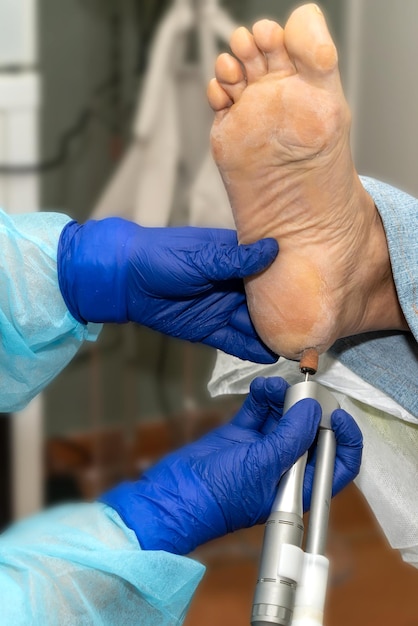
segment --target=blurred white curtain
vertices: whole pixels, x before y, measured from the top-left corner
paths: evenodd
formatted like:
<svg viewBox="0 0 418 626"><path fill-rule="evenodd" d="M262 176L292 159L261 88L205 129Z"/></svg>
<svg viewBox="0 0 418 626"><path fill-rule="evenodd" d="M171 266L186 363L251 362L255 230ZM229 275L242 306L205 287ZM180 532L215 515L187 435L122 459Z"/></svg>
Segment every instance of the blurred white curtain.
<svg viewBox="0 0 418 626"><path fill-rule="evenodd" d="M94 219L117 214L147 226L165 226L173 222L197 225L226 226L234 227L228 200L219 174L210 154L209 145L209 133L213 116L205 97L207 80L212 76L219 40L227 42L235 25L215 0L204 0L194 3L189 0L176 0L159 25L152 45L148 70L138 98L138 108L134 124L132 141L115 174L105 189L93 212ZM198 43L197 62L191 63L187 58L188 38L192 32Z"/></svg>

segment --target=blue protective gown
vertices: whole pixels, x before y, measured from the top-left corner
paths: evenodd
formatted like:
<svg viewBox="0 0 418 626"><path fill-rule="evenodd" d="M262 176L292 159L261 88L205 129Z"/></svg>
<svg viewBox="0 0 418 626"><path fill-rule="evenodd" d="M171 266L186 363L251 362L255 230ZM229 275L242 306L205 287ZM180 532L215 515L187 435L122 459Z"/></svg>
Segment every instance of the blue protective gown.
<svg viewBox="0 0 418 626"><path fill-rule="evenodd" d="M135 534L127 528L114 510L100 503L84 503L57 507L14 525L0 537L0 624L19 626L149 625L166 626L181 624L195 589L204 573L204 567L194 560L158 551L142 551ZM100 324L82 325L70 315L58 288L56 259L59 236L69 217L56 213L38 213L10 216L0 210L0 238L1 260L0 283L0 412L11 412L21 409L67 365L85 340L96 340L101 328Z"/></svg>
<svg viewBox="0 0 418 626"><path fill-rule="evenodd" d="M76 505L62 505L15 524L0 537L0 623L5 626L89 626L94 625L117 626L130 625L174 626L182 623L195 589L204 573L204 567L194 560L160 551L142 551L133 531L126 527L119 516L112 508L100 503L83 503Z"/></svg>
<svg viewBox="0 0 418 626"><path fill-rule="evenodd" d="M73 357L86 339L95 340L102 326L97 324L82 325L71 316L59 291L57 277L57 245L61 231L69 219L66 215L55 213L34 213L11 216L0 210L0 331L1 335L0 350L0 412L11 412L21 409L63 369Z"/></svg>

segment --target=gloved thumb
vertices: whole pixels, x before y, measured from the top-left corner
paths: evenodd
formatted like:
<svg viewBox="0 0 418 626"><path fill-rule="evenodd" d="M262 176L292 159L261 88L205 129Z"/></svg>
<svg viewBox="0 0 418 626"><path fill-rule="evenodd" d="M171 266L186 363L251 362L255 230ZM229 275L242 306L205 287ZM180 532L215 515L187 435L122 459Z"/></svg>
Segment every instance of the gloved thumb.
<svg viewBox="0 0 418 626"><path fill-rule="evenodd" d="M333 479L332 496L338 493L357 476L360 470L363 446L363 437L360 429L352 416L342 409L337 409L332 414L331 419L331 423L336 439L336 454ZM304 487L304 510L308 510L310 506L314 478L315 466L317 455L315 449L308 463L305 474Z"/></svg>
<svg viewBox="0 0 418 626"><path fill-rule="evenodd" d="M279 249L277 241L272 238L265 238L254 243L234 246L227 245L215 247L212 243L203 247L200 252L200 258L197 263L199 268L204 268L204 272L207 279L211 281L220 281L243 278L260 272L267 268L274 260L278 253Z"/></svg>
<svg viewBox="0 0 418 626"><path fill-rule="evenodd" d="M301 400L291 407L279 421L276 429L254 444L255 459L249 460L254 464L253 468L258 466L259 470L265 472L265 476L270 478L273 482L277 483L282 475L286 471L307 451L314 441L322 415L321 407L316 400L308 398Z"/></svg>

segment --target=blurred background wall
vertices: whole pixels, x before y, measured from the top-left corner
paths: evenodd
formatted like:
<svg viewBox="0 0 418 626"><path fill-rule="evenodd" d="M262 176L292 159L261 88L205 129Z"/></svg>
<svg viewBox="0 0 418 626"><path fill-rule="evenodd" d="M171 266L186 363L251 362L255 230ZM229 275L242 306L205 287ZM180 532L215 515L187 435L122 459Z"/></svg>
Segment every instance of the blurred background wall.
<svg viewBox="0 0 418 626"><path fill-rule="evenodd" d="M356 163L359 172L379 178L417 196L418 192L417 164L418 160L418 125L417 118L418 82L415 77L418 52L417 24L418 20L418 2L414 0L405 0L401 3L391 0L348 0L345 27L344 64L348 93L353 112L353 139Z"/></svg>

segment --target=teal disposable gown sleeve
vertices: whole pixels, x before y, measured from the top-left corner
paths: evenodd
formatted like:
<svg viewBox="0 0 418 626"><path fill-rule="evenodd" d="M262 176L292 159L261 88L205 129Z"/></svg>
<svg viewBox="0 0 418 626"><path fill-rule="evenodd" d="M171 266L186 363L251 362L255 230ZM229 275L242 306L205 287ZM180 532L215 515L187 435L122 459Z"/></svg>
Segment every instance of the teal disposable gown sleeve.
<svg viewBox="0 0 418 626"><path fill-rule="evenodd" d="M127 528L114 510L101 503L82 503L73 505L62 505L15 524L0 537L0 623L16 626L55 626L59 625L100 626L173 626L182 624L192 596L204 573L204 567L194 560L161 551L142 551L133 531Z"/></svg>
<svg viewBox="0 0 418 626"><path fill-rule="evenodd" d="M18 215L8 215L0 209L0 412L11 412L21 409L59 373L74 356L84 341L96 339L101 329L99 324L82 324L75 320L69 312L61 295L57 274L57 248L61 231L70 218L62 214L37 212Z"/></svg>

